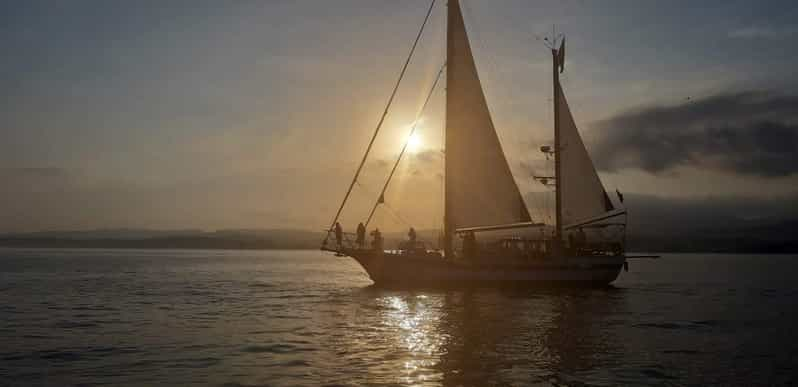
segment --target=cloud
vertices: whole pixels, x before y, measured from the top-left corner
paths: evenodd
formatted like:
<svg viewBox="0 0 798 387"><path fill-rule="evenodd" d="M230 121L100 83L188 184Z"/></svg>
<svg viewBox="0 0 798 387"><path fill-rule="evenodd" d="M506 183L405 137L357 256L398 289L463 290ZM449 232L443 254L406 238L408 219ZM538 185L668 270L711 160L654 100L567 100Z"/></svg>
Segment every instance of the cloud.
<svg viewBox="0 0 798 387"><path fill-rule="evenodd" d="M744 39L759 39L763 38L772 39L789 37L795 34L798 29L790 26L785 27L763 26L746 26L748 27L739 28L731 31L727 35L731 38Z"/></svg>
<svg viewBox="0 0 798 387"><path fill-rule="evenodd" d="M228 228L295 227L317 229L323 226L335 212L351 175L350 171L328 168L312 171L285 169L258 170L250 173L180 179L165 183L141 181L119 177L107 177L87 175L75 170L62 170L63 178L53 170L38 168L0 168L0 176L4 184L0 191L0 232L36 231L58 229L135 228L188 228L207 229Z"/></svg>
<svg viewBox="0 0 798 387"><path fill-rule="evenodd" d="M765 177L781 177L798 173L798 96L788 96L762 92L743 92L717 95L672 106L654 106L620 114L597 124L597 138L592 150L596 164L601 170L612 172L624 169L639 169L652 173L662 173L683 166L714 170L741 175Z"/></svg>
<svg viewBox="0 0 798 387"><path fill-rule="evenodd" d="M437 150L428 149L411 156L417 160L422 162L432 164L441 163L443 158L441 152Z"/></svg>
<svg viewBox="0 0 798 387"><path fill-rule="evenodd" d="M443 165L443 154L438 150L428 149L415 153L406 153L400 162L406 165L410 165L414 168L410 173L415 176L432 175L440 171ZM371 165L378 169L389 171L393 166L397 159L376 159Z"/></svg>
<svg viewBox="0 0 798 387"><path fill-rule="evenodd" d="M62 178L68 176L69 172L65 168L51 167L19 167L15 168L4 168L0 169L0 175L4 178Z"/></svg>

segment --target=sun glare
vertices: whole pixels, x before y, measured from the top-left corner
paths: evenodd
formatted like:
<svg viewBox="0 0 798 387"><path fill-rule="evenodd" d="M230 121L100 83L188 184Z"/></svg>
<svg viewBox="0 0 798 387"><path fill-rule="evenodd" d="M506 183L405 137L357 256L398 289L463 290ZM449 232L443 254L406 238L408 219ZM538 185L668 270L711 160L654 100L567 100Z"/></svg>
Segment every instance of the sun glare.
<svg viewBox="0 0 798 387"><path fill-rule="evenodd" d="M416 153L421 149L422 145L422 140L419 134L418 133L414 133L408 138L407 143L407 150L412 153Z"/></svg>

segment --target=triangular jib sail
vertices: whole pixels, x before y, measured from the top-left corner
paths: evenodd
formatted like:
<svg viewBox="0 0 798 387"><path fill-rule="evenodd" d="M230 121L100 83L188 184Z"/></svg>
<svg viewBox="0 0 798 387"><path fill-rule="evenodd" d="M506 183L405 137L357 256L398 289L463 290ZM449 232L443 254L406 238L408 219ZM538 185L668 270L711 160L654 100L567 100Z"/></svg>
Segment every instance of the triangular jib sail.
<svg viewBox="0 0 798 387"><path fill-rule="evenodd" d="M562 212L562 223L566 225L592 218L613 210L613 206L601 182L589 155L580 136L561 87L558 81L555 86L558 90L556 94L557 98L559 122L560 148L557 154L561 164L559 189L561 190Z"/></svg>
<svg viewBox="0 0 798 387"><path fill-rule="evenodd" d="M447 47L447 85L445 151L445 211L447 234L457 228L494 225L532 221L505 157L493 124L478 75L458 0L449 0L448 7Z"/></svg>

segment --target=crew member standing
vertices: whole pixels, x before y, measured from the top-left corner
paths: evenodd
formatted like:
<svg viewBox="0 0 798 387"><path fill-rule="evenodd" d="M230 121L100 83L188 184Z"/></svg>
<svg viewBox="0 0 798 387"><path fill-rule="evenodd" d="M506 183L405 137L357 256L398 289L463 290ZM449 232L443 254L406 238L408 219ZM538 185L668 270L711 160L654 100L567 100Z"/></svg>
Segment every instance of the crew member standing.
<svg viewBox="0 0 798 387"><path fill-rule="evenodd" d="M365 237L366 229L363 223L361 222L360 222L357 227L357 235L356 242L358 246L362 249L364 245L365 241Z"/></svg>
<svg viewBox="0 0 798 387"><path fill-rule="evenodd" d="M334 230L338 249L340 250L342 246L343 232L342 228L339 222L337 222L336 221Z"/></svg>
<svg viewBox="0 0 798 387"><path fill-rule="evenodd" d="M381 233L378 228L374 228L376 229L370 234L373 235L373 241L372 245L374 249L378 252L382 252L383 250L383 239Z"/></svg>

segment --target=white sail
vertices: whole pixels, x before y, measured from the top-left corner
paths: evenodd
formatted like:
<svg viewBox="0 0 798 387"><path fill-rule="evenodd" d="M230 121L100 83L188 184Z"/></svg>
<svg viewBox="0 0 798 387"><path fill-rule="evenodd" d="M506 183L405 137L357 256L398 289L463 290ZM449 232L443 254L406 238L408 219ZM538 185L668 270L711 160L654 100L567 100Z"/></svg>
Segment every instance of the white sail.
<svg viewBox="0 0 798 387"><path fill-rule="evenodd" d="M557 155L560 159L560 182L562 213L562 223L567 225L600 215L613 210L613 206L601 182L590 157L579 134L562 89L558 83L557 102L558 106L560 145Z"/></svg>
<svg viewBox="0 0 798 387"><path fill-rule="evenodd" d="M478 75L465 27L459 2L452 0L448 4L447 54L447 84L445 162L446 225L449 233L457 228L493 225L531 221L530 217L505 157L493 124Z"/></svg>

